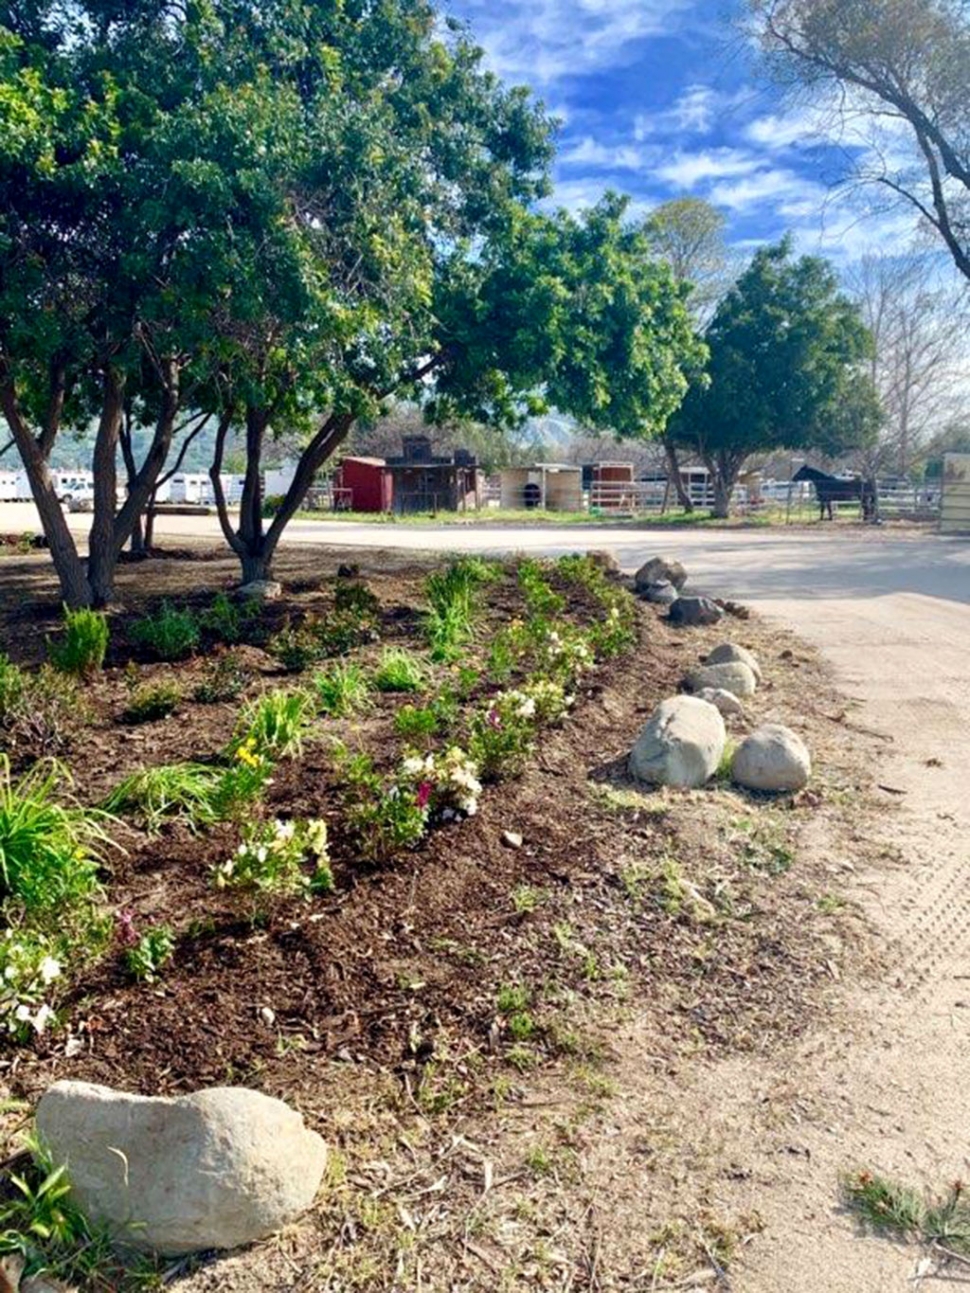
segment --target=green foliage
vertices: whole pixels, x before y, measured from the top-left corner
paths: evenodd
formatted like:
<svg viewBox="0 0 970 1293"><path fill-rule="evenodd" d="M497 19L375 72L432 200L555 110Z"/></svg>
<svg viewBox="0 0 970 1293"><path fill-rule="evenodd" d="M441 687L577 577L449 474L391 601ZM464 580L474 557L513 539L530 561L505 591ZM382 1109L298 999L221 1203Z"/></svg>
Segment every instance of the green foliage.
<svg viewBox="0 0 970 1293"><path fill-rule="evenodd" d="M425 620L425 631L433 660L448 662L458 658L471 637L478 590L484 584L494 579L498 573L496 565L474 557L453 561L444 572L434 572L426 579L425 588L430 608Z"/></svg>
<svg viewBox="0 0 970 1293"><path fill-rule="evenodd" d="M237 644L245 639L259 613L258 604L250 601L243 604L234 601L224 593L218 593L208 608L202 612L198 619L199 626L212 640L231 646Z"/></svg>
<svg viewBox="0 0 970 1293"><path fill-rule="evenodd" d="M123 721L132 725L159 720L175 712L182 698L181 690L173 683L163 681L137 687L132 693L122 715Z"/></svg>
<svg viewBox="0 0 970 1293"><path fill-rule="evenodd" d="M363 583L351 580L338 580L335 586L335 609L340 612L348 612L362 619L375 619L379 617L381 608L379 598Z"/></svg>
<svg viewBox="0 0 970 1293"><path fill-rule="evenodd" d="M44 665L35 673L26 673L0 653L0 728L6 747L11 751L44 755L64 747L73 728L84 719L85 711L73 676L61 673L50 665Z"/></svg>
<svg viewBox="0 0 970 1293"><path fill-rule="evenodd" d="M288 625L277 633L268 643L268 650L283 666L288 672L295 673L303 672L317 662L324 654L318 637L307 627L293 627Z"/></svg>
<svg viewBox="0 0 970 1293"><path fill-rule="evenodd" d="M244 666L237 655L230 651L218 656L208 664L204 678L193 689L193 698L198 702L208 704L234 700L244 691L250 680L250 673Z"/></svg>
<svg viewBox="0 0 970 1293"><path fill-rule="evenodd" d="M846 1175L842 1183L844 1195L850 1207L873 1229L896 1238L937 1246L965 1257L970 1256L970 1200L961 1181L954 1182L941 1194L934 1196L865 1170Z"/></svg>
<svg viewBox="0 0 970 1293"><path fill-rule="evenodd" d="M193 654L200 643L200 626L190 609L177 608L165 600L157 611L134 622L129 629L129 638L132 644L150 653L154 658L164 661L179 661Z"/></svg>
<svg viewBox="0 0 970 1293"><path fill-rule="evenodd" d="M91 904L101 893L97 875L107 841L105 814L60 802L55 795L70 783L66 772L54 762L43 760L17 781L12 776L8 757L0 754L0 898L39 920Z"/></svg>
<svg viewBox="0 0 970 1293"><path fill-rule="evenodd" d="M314 675L312 681L320 711L333 717L346 717L365 708L370 701L370 685L367 675L359 665L354 663L337 662Z"/></svg>
<svg viewBox="0 0 970 1293"><path fill-rule="evenodd" d="M274 690L266 693L247 707L241 716L234 739L230 747L230 755L235 756L240 748L250 748L256 756L272 760L296 756L301 752L303 738L313 718L313 699L307 692Z"/></svg>
<svg viewBox="0 0 970 1293"><path fill-rule="evenodd" d="M565 598L550 587L548 576L551 567L542 562L531 558L520 561L517 572L518 585L524 597L529 615L536 617L550 617L560 614L565 608Z"/></svg>
<svg viewBox="0 0 970 1293"><path fill-rule="evenodd" d="M410 779L384 778L376 771L372 760L366 754L344 755L339 762L347 793L346 817L348 826L355 835L361 856L366 860L377 862L385 861L400 851L414 847L426 834L428 815L427 804L422 802Z"/></svg>
<svg viewBox="0 0 970 1293"><path fill-rule="evenodd" d="M157 979L162 968L172 958L175 948L175 936L170 926L162 924L149 927L142 932L135 944L125 950L124 959L127 970L136 980L151 983Z"/></svg>
<svg viewBox="0 0 970 1293"><path fill-rule="evenodd" d="M384 650L373 675L373 684L376 689L383 692L419 692L427 685L427 671L424 664L418 656L403 648L389 647Z"/></svg>
<svg viewBox="0 0 970 1293"><path fill-rule="evenodd" d="M438 715L432 707L419 707L408 704L401 707L394 716L394 728L396 733L409 741L423 743L438 733L439 727Z"/></svg>
<svg viewBox="0 0 970 1293"><path fill-rule="evenodd" d="M234 888L280 897L313 892L323 894L333 891L333 878L329 863L327 827L323 819L263 822L250 825L245 828L243 841L232 856L213 869L213 881L217 888ZM312 864L312 874L303 870L307 863Z"/></svg>
<svg viewBox="0 0 970 1293"><path fill-rule="evenodd" d="M131 814L139 817L148 831L154 834L165 821L183 821L193 830L212 824L219 816L214 802L225 771L215 766L195 763L178 763L142 769L126 777L109 794L102 805L107 812L115 814Z"/></svg>
<svg viewBox="0 0 970 1293"><path fill-rule="evenodd" d="M533 747L536 729L535 716L535 701L520 691L513 690L498 693L484 708L472 716L467 750L479 769L484 781L495 781L520 774L526 759Z"/></svg>
<svg viewBox="0 0 970 1293"><path fill-rule="evenodd" d="M64 627L62 635L56 640L48 640L48 653L52 664L59 671L76 676L89 677L102 668L109 640L107 619L103 613L86 608L72 610L65 605L63 609L64 617Z"/></svg>

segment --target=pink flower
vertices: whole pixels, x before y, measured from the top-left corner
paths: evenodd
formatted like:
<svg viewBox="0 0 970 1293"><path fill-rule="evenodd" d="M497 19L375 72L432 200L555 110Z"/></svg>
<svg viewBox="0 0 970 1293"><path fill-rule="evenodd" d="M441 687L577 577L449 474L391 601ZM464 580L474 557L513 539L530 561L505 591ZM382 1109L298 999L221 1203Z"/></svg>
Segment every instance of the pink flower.
<svg viewBox="0 0 970 1293"><path fill-rule="evenodd" d="M502 727L502 721L497 709L492 708L487 715L487 721L492 728L499 729Z"/></svg>
<svg viewBox="0 0 970 1293"><path fill-rule="evenodd" d="M430 800L433 786L430 782L425 781L418 786L416 794L416 800L417 806L421 809L425 808L428 804Z"/></svg>
<svg viewBox="0 0 970 1293"><path fill-rule="evenodd" d="M139 936L134 924L134 914L128 910L122 910L116 913L115 919L116 923L115 929L117 941L123 946L131 947L136 945L139 941Z"/></svg>

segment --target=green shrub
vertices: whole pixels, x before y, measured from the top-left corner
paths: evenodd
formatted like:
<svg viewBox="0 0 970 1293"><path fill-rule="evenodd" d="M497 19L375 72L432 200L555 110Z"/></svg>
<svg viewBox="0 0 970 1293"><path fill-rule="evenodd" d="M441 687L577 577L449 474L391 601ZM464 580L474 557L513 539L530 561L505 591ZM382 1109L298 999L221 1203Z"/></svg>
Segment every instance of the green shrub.
<svg viewBox="0 0 970 1293"><path fill-rule="evenodd" d="M378 639L379 635L377 618L369 613L352 608L348 609L336 609L320 620L312 621L309 627L317 642L320 656L332 657L346 654L350 651Z"/></svg>
<svg viewBox="0 0 970 1293"><path fill-rule="evenodd" d="M305 626L298 628L287 626L273 636L268 645L268 650L288 672L298 673L303 672L319 661L326 653L316 633L309 627Z"/></svg>
<svg viewBox="0 0 970 1293"><path fill-rule="evenodd" d="M333 890L333 879L329 864L327 828L323 819L284 821L277 820L249 825L245 830L243 841L231 857L213 869L213 881L217 888L237 888L278 896L294 896L308 892L327 893ZM312 875L303 869L308 862L313 864Z"/></svg>
<svg viewBox="0 0 970 1293"><path fill-rule="evenodd" d="M193 690L193 698L200 703L216 703L236 699L247 686L251 676L235 654L227 652L208 663L204 677Z"/></svg>
<svg viewBox="0 0 970 1293"><path fill-rule="evenodd" d="M45 664L35 674L27 673L0 657L0 731L9 750L43 756L61 750L66 746L72 729L85 719L86 712L73 677Z"/></svg>
<svg viewBox="0 0 970 1293"><path fill-rule="evenodd" d="M397 711L394 720L395 732L407 740L423 742L438 734L439 724L438 716L432 707L418 707L408 704Z"/></svg>
<svg viewBox="0 0 970 1293"><path fill-rule="evenodd" d="M177 709L182 697L180 689L173 683L160 682L152 684L148 684L135 688L122 714L123 721L132 725L155 721L171 714Z"/></svg>
<svg viewBox="0 0 970 1293"><path fill-rule="evenodd" d="M339 580L335 586L335 607L337 611L351 613L363 618L376 619L380 614L380 601L374 592L361 582L344 580Z"/></svg>
<svg viewBox="0 0 970 1293"><path fill-rule="evenodd" d="M58 671L76 676L89 677L102 668L109 639L109 630L105 613L87 608L72 610L64 606L64 631L58 639L48 641L48 652L51 662Z"/></svg>
<svg viewBox="0 0 970 1293"><path fill-rule="evenodd" d="M374 673L373 682L377 689L384 692L417 692L425 687L427 680L427 672L423 663L414 653L402 648L387 647L384 651Z"/></svg>
<svg viewBox="0 0 970 1293"><path fill-rule="evenodd" d="M375 771L372 760L365 753L342 759L342 772L348 789L347 824L355 836L362 858L375 862L384 861L404 849L414 847L423 837L427 829L428 815L427 800L420 795L409 778L383 778Z"/></svg>
<svg viewBox="0 0 970 1293"><path fill-rule="evenodd" d="M155 981L164 965L172 958L175 948L175 936L170 926L162 924L148 927L138 938L137 942L125 950L124 958L127 971L137 980L150 983Z"/></svg>
<svg viewBox="0 0 970 1293"><path fill-rule="evenodd" d="M523 692L514 690L498 693L485 708L476 713L472 718L467 752L478 766L482 780L493 781L520 773L533 744L536 730L536 701Z"/></svg>
<svg viewBox="0 0 970 1293"><path fill-rule="evenodd" d="M226 770L214 766L186 762L142 769L128 776L113 789L102 804L108 813L136 815L152 834L166 821L181 820L194 830L212 823L220 817L214 802Z"/></svg>
<svg viewBox="0 0 970 1293"><path fill-rule="evenodd" d="M302 748L302 739L313 717L313 702L308 692L275 690L267 693L246 707L239 722L236 735L230 747L230 754L235 756L240 748L248 745L256 756L275 760L298 755Z"/></svg>
<svg viewBox="0 0 970 1293"><path fill-rule="evenodd" d="M320 710L331 717L345 717L364 708L368 704L370 687L368 679L362 668L354 663L338 662L315 674L312 680Z"/></svg>
<svg viewBox="0 0 970 1293"><path fill-rule="evenodd" d="M198 622L202 630L215 641L229 645L235 645L242 641L249 631L259 612L258 604L248 601L244 605L234 601L224 593L220 592L214 599L210 606L203 611L199 617Z"/></svg>
<svg viewBox="0 0 970 1293"><path fill-rule="evenodd" d="M71 782L65 770L53 761L44 760L18 780L13 780L8 757L0 754L0 900L16 902L29 916L38 917L91 903L101 893L97 877L102 848L108 843L105 814L59 802L55 795Z"/></svg>
<svg viewBox="0 0 970 1293"><path fill-rule="evenodd" d="M160 661L179 661L193 654L200 642L200 627L193 613L188 608L176 608L166 600L157 611L134 622L129 629L129 638L132 644L147 651Z"/></svg>

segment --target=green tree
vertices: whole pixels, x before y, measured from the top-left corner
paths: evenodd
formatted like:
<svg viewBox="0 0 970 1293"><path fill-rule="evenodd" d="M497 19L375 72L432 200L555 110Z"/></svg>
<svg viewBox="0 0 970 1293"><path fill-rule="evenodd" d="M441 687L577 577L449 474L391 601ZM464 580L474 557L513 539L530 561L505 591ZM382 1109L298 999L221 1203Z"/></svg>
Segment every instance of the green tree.
<svg viewBox="0 0 970 1293"><path fill-rule="evenodd" d="M825 260L811 257L793 258L791 240L761 249L718 308L705 337L710 350L705 382L694 384L672 426L679 442L695 447L712 473L716 515L728 516L731 494L748 455L778 449L817 449L831 455L864 445L876 435L881 415L872 382L862 366L872 344L855 305L839 291L837 279Z"/></svg>
<svg viewBox="0 0 970 1293"><path fill-rule="evenodd" d="M960 273L970 279L970 35L970 10L965 0L751 0L751 6L767 57L780 79L839 102L856 127L865 112L876 129L876 147L862 163L862 174L909 203L941 237ZM908 130L914 148L908 158L899 146L900 134L894 131L892 148L879 148L878 131L887 120L890 126L902 123Z"/></svg>

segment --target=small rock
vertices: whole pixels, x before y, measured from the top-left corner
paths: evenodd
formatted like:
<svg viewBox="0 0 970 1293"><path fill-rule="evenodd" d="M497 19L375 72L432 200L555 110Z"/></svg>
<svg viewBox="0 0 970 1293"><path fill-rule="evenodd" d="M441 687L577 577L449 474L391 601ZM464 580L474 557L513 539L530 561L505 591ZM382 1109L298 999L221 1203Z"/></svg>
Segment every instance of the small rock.
<svg viewBox="0 0 970 1293"><path fill-rule="evenodd" d="M175 1256L200 1250L231 1248L263 1238L289 1224L311 1205L323 1175L327 1148L319 1136L305 1127L301 1115L281 1101L242 1087L212 1088L177 1098L149 1098L83 1082L59 1081L49 1088L40 1101L36 1117L37 1132L56 1165L66 1164L75 1202L94 1223L105 1223L117 1238L135 1247Z"/></svg>
<svg viewBox="0 0 970 1293"><path fill-rule="evenodd" d="M678 599L678 593L672 582L664 580L648 584L639 589L639 595L647 602L660 605L670 605Z"/></svg>
<svg viewBox="0 0 970 1293"><path fill-rule="evenodd" d="M278 581L270 580L256 580L240 586L235 591L235 597L239 600L247 600L264 602L278 600L282 595L282 585Z"/></svg>
<svg viewBox="0 0 970 1293"><path fill-rule="evenodd" d="M663 582L669 582L679 591L685 586L688 577L685 567L679 562L655 556L642 565L638 570L634 578L637 592L651 584Z"/></svg>
<svg viewBox="0 0 970 1293"><path fill-rule="evenodd" d="M709 598L692 596L688 597L679 596L671 605L668 614L668 619L671 624L682 626L706 626L718 623L724 614L719 606Z"/></svg>
<svg viewBox="0 0 970 1293"><path fill-rule="evenodd" d="M523 841L523 836L516 832L506 830L502 832L501 841L507 847L514 849L518 849L522 847Z"/></svg>
<svg viewBox="0 0 970 1293"><path fill-rule="evenodd" d="M737 697L746 697L754 695L757 689L757 679L748 665L737 661L701 666L691 671L684 680L689 691L696 693L708 688L728 691Z"/></svg>
<svg viewBox="0 0 970 1293"><path fill-rule="evenodd" d="M779 724L765 724L754 731L739 745L732 762L732 779L743 787L760 791L783 792L798 791L807 784L811 771L811 760L809 752L801 738L791 729Z"/></svg>
<svg viewBox="0 0 970 1293"><path fill-rule="evenodd" d="M605 574L618 577L621 573L620 563L611 552L604 550L589 550L586 554L589 560L599 567Z"/></svg>
<svg viewBox="0 0 970 1293"><path fill-rule="evenodd" d="M661 702L643 728L629 757L629 771L635 779L652 784L660 784L683 788L697 787L705 784L717 769L726 743L726 733L723 718L715 706L694 696L676 696Z"/></svg>
<svg viewBox="0 0 970 1293"><path fill-rule="evenodd" d="M751 651L735 643L727 642L715 647L706 657L706 663L710 665L725 663L738 662L746 664L752 671L759 684L762 682L762 672L757 658Z"/></svg>
<svg viewBox="0 0 970 1293"><path fill-rule="evenodd" d="M696 693L697 697L715 706L724 717L744 717L745 709L739 698L731 692L722 688L704 687Z"/></svg>
<svg viewBox="0 0 970 1293"><path fill-rule="evenodd" d="M360 573L360 567L358 563L341 563L337 568L336 574L339 579L355 579L359 577Z"/></svg>

